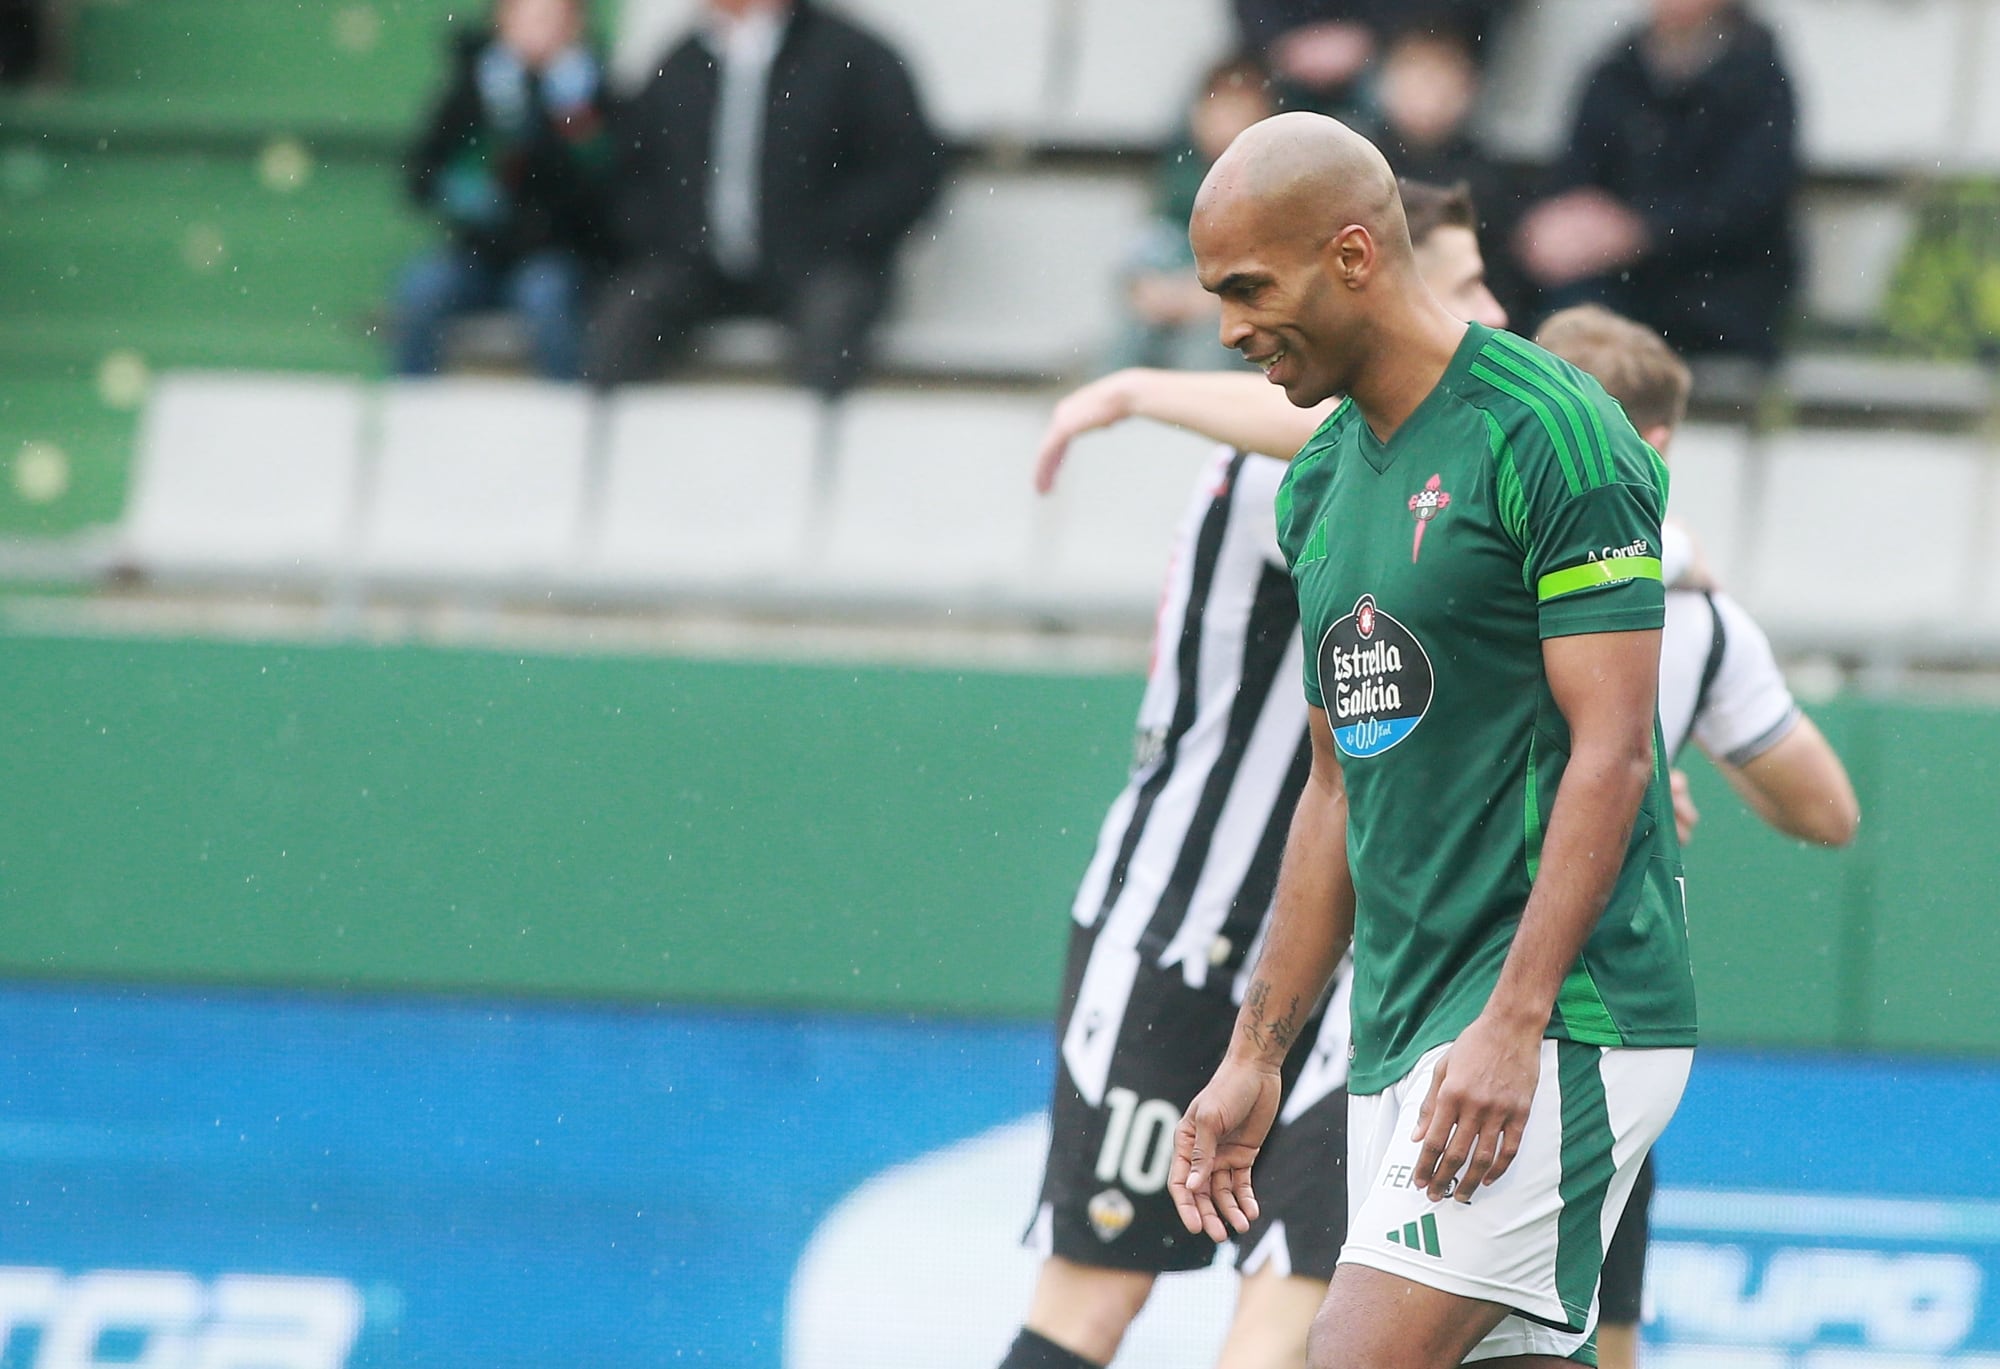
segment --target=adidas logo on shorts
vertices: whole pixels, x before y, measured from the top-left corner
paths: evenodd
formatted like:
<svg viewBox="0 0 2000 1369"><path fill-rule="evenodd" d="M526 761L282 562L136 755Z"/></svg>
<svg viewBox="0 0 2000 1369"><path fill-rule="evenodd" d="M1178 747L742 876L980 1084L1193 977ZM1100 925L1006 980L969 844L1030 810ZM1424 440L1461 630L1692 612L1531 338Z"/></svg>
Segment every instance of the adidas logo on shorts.
<svg viewBox="0 0 2000 1369"><path fill-rule="evenodd" d="M1392 1230L1386 1233L1386 1239L1391 1243L1435 1257L1441 1257L1439 1234L1434 1215L1426 1213L1420 1220L1407 1223L1399 1230Z"/></svg>

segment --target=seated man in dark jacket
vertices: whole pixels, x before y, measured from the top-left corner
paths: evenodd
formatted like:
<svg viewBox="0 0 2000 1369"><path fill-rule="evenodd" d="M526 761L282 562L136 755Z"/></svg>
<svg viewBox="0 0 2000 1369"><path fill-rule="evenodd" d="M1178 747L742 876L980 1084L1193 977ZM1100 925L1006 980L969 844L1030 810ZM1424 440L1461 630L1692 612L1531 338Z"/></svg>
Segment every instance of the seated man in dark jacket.
<svg viewBox="0 0 2000 1369"><path fill-rule="evenodd" d="M575 379L579 371L586 279L604 255L604 207L614 150L602 113L601 64L584 42L583 0L496 0L491 31L456 45L454 70L430 123L409 158L410 193L419 204L442 215L451 242L408 266L396 289L392 321L396 370L403 374L432 374L440 368L443 333L454 316L502 305L519 313L527 328L536 370L551 379Z"/></svg>
<svg viewBox="0 0 2000 1369"><path fill-rule="evenodd" d="M868 335L888 299L893 254L939 188L944 150L926 122L902 61L881 40L807 0L707 0L695 32L668 53L654 77L622 113L618 134L621 167L615 219L622 258L593 322L587 365L590 379L608 385L652 378L701 321L732 315L775 316L790 328L792 379L828 395L840 394L859 379L867 359Z"/></svg>
<svg viewBox="0 0 2000 1369"><path fill-rule="evenodd" d="M1593 300L1654 327L1681 353L1774 360L1784 309L1796 273L1791 203L1799 180L1795 102L1772 33L1733 0L1653 0L1651 23L1601 63L1589 78L1566 153L1554 169L1553 195L1524 216L1516 242L1522 265L1559 305Z"/></svg>

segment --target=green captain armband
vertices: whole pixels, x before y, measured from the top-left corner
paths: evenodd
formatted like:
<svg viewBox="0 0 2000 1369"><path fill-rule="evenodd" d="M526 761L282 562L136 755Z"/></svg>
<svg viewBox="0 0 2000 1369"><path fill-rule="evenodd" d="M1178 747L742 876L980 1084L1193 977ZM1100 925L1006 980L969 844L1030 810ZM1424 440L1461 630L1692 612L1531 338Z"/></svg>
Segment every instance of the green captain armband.
<svg viewBox="0 0 2000 1369"><path fill-rule="evenodd" d="M1588 589L1640 580L1662 581L1661 561L1654 557L1627 556L1606 558L1542 575L1537 584L1537 602L1543 603Z"/></svg>

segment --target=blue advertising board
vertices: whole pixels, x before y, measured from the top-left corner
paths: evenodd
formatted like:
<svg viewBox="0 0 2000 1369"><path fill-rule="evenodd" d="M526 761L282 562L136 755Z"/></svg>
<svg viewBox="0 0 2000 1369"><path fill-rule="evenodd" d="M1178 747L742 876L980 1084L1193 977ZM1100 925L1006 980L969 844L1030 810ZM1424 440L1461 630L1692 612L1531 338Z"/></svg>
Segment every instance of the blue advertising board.
<svg viewBox="0 0 2000 1369"><path fill-rule="evenodd" d="M0 1369L386 1369L390 1366L710 1365L744 1369L992 1365L1018 1322L1034 1267L1017 1243L1037 1184L1051 1043L1044 1026L23 985L0 991ZM1653 1363L1832 1369L2000 1368L2000 1166L1995 1166L2000 1067L1730 1054L1706 1051L1663 1152L1651 1286ZM1231 1275L1223 1267L1166 1284L1127 1351L1132 1363L1203 1364L1227 1315Z"/></svg>

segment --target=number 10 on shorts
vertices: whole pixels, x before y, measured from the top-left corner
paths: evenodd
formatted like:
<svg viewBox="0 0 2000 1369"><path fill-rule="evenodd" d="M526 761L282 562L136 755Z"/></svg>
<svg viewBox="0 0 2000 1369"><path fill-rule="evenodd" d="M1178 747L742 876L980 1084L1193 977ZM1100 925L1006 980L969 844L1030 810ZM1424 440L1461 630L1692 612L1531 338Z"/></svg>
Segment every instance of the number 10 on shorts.
<svg viewBox="0 0 2000 1369"><path fill-rule="evenodd" d="M1133 1194L1155 1194L1164 1187L1172 1157L1172 1135L1181 1111L1165 1099L1140 1100L1133 1090L1114 1087L1105 1096L1109 1117L1094 1175L1101 1182L1117 1182Z"/></svg>

